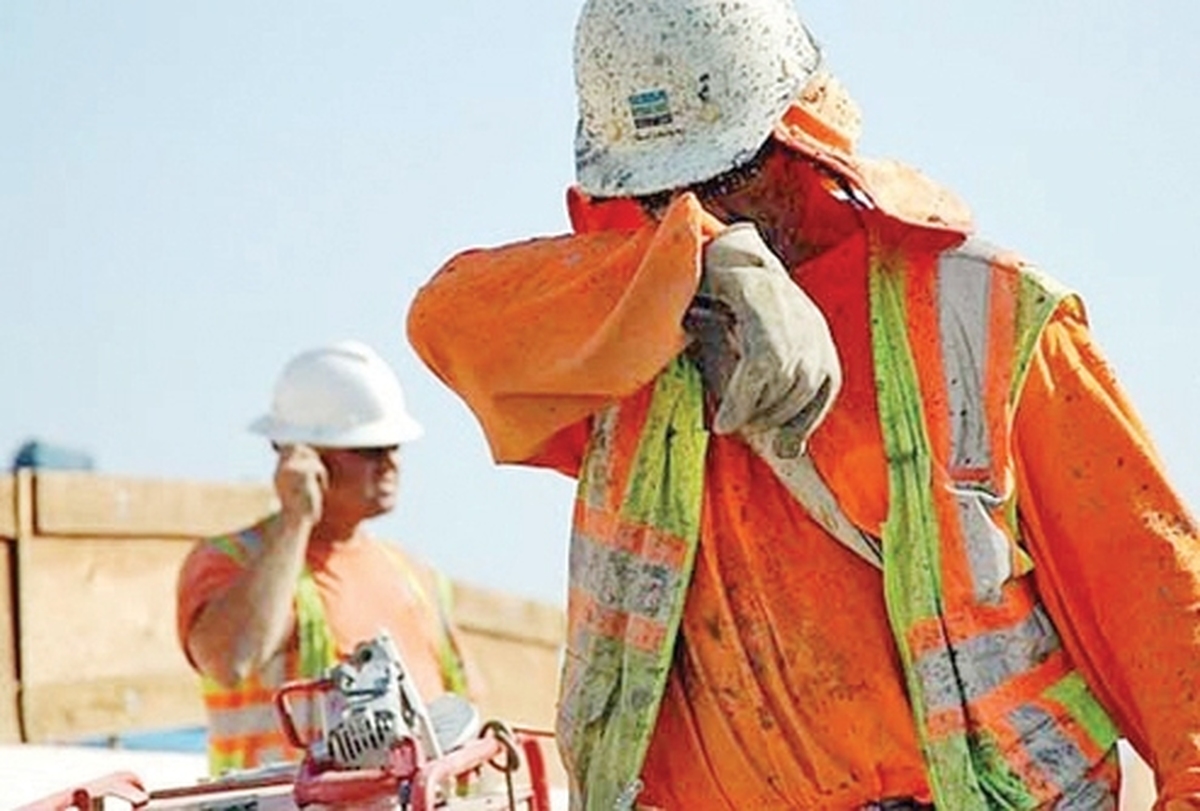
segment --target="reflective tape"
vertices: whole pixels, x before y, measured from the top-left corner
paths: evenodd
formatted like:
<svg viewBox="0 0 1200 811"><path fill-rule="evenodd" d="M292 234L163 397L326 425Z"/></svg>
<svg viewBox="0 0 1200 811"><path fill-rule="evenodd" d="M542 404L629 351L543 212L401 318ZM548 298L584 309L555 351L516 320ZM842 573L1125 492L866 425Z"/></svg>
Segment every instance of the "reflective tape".
<svg viewBox="0 0 1200 811"><path fill-rule="evenodd" d="M1023 621L1016 626L979 635L955 644L952 650L945 647L924 653L914 662L914 669L921 683L925 705L930 713L961 707L963 700L974 702L1014 678L1035 668L1061 647L1061 642L1044 610L1039 606Z"/></svg>

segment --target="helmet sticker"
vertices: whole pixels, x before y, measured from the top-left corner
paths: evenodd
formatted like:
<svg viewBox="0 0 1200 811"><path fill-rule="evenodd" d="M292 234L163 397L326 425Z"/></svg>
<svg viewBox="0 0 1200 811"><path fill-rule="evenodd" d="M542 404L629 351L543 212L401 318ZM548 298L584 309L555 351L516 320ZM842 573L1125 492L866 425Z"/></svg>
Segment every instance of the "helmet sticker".
<svg viewBox="0 0 1200 811"><path fill-rule="evenodd" d="M673 118L667 91L663 89L655 89L634 94L629 97L629 105L635 128L639 130L672 124Z"/></svg>

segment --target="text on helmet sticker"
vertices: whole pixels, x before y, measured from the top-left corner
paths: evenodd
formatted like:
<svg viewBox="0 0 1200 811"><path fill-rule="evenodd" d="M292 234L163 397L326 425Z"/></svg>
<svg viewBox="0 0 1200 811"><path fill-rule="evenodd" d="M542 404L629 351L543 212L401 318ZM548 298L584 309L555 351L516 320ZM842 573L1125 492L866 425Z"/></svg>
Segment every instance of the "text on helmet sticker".
<svg viewBox="0 0 1200 811"><path fill-rule="evenodd" d="M667 91L662 88L633 94L629 98L630 112L636 129L640 130L653 127L665 126L672 123L673 119Z"/></svg>

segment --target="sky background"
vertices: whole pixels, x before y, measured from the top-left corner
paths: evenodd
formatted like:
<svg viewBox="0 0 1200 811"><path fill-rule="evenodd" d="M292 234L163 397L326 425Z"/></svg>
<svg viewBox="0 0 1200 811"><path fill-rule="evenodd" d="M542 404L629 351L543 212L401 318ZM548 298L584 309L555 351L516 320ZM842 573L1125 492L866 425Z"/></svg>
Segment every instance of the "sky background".
<svg viewBox="0 0 1200 811"><path fill-rule="evenodd" d="M573 178L574 97L571 56L576 0L362 0L353 3L4 0L0 19L0 459L31 437L87 451L108 474L218 481L267 481L274 461L266 445L244 427L265 408L281 364L302 348L353 336L373 345L396 367L428 436L405 450L402 506L373 525L457 578L551 602L563 599L572 482L556 474L492 466L479 428L461 402L428 373L406 343L403 324L412 295L444 261L459 250L566 231L563 191ZM1197 236L1200 226L1200 48L1200 4L1178 1L946 3L929 0L808 0L799 6L833 68L864 108L866 154L901 158L959 192L972 205L982 236L1017 250L1085 295L1096 334L1162 450L1171 477L1191 506L1200 497Z"/></svg>

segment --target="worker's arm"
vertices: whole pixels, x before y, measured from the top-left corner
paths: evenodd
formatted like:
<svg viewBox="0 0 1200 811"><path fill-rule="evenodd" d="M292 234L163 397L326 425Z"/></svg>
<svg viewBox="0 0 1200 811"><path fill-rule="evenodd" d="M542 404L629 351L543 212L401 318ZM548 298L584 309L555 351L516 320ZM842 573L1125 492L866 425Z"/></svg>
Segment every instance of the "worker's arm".
<svg viewBox="0 0 1200 811"><path fill-rule="evenodd" d="M469 251L452 258L418 294L411 307L407 326L411 344L428 366L466 401L480 421L497 462L526 462L545 453L547 443L616 399L631 394L653 379L687 344L682 321L699 283L701 247L722 228L690 195L675 201L659 225L534 240L494 249ZM549 463L562 469L566 463L557 459Z"/></svg>
<svg viewBox="0 0 1200 811"><path fill-rule="evenodd" d="M1058 312L1042 338L1016 412L1015 435L1020 510L1041 593L1073 657L1126 735L1155 769L1160 796L1158 808L1200 808L1200 536L1186 506L1167 481L1163 465L1146 432L1078 315Z"/></svg>
<svg viewBox="0 0 1200 811"><path fill-rule="evenodd" d="M245 562L244 566L227 587L206 602L185 631L185 645L190 658L200 671L227 686L232 686L259 668L281 648L289 637L295 621L293 609L294 592L303 567L310 534L320 517L325 473L315 452L303 445L281 449L275 475L275 487L281 503L281 512L264 525L262 547Z"/></svg>

